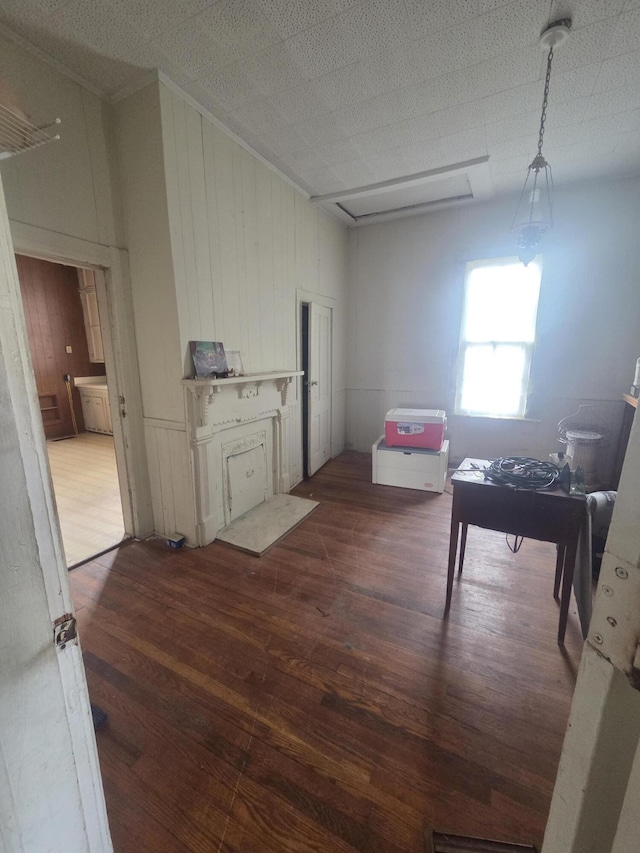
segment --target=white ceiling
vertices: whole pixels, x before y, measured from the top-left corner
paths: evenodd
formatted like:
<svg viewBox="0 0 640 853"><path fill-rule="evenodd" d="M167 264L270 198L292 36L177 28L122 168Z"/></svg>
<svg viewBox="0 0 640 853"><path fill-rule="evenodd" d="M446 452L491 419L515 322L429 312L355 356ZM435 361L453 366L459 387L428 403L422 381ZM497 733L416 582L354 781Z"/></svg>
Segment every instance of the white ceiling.
<svg viewBox="0 0 640 853"><path fill-rule="evenodd" d="M0 0L0 21L102 93L111 97L157 67L218 119L312 195L330 194L487 156L491 191L499 193L520 187L536 147L545 57L537 42L547 22L569 15L574 19L570 40L556 51L544 150L558 184L598 175L628 174L640 171L640 0L363 0L78 0Z"/></svg>

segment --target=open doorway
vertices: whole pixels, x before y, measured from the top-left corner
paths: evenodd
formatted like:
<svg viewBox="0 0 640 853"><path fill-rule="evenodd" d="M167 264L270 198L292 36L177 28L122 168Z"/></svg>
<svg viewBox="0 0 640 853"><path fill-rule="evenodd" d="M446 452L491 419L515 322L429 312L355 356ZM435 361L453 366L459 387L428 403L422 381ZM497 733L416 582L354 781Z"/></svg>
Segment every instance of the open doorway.
<svg viewBox="0 0 640 853"><path fill-rule="evenodd" d="M116 545L126 536L114 442L110 399L96 290L94 271L16 254L17 265L29 344L67 565L72 566Z"/></svg>
<svg viewBox="0 0 640 853"><path fill-rule="evenodd" d="M305 478L312 476L331 458L331 411L332 389L332 308L318 302L299 300L300 314L300 361L303 372L302 419L303 474Z"/></svg>
<svg viewBox="0 0 640 853"><path fill-rule="evenodd" d="M309 400L308 396L309 386L309 303L301 303L301 345L302 349L301 356L301 368L304 372L302 379L303 392L302 397L302 435L303 457L303 476L306 480L309 476L308 465L309 443Z"/></svg>

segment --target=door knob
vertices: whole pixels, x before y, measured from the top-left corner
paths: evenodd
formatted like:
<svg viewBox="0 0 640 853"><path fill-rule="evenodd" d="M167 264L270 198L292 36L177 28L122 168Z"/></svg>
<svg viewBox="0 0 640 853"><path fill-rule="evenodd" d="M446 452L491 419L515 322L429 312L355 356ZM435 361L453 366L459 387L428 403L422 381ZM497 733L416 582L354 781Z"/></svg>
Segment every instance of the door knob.
<svg viewBox="0 0 640 853"><path fill-rule="evenodd" d="M317 380L313 380L309 382L310 387L311 386L316 386L318 385L318 381Z"/></svg>

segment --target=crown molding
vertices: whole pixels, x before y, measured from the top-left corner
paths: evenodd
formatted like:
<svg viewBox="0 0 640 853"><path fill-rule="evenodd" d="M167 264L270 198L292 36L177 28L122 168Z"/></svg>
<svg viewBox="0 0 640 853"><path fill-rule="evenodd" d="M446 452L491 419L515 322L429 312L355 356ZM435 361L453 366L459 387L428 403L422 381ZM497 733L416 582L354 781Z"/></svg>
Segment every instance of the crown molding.
<svg viewBox="0 0 640 853"><path fill-rule="evenodd" d="M309 201L311 194L262 155L229 128L163 72L158 69L153 69L117 92L108 99L110 103L114 104L157 81L161 83L178 95L202 116L232 139L236 143Z"/></svg>
<svg viewBox="0 0 640 853"><path fill-rule="evenodd" d="M57 70L61 74L92 93L102 99L106 99L106 95L104 91L96 87L81 76L74 72L65 65L38 47L0 20L0 34L13 43L30 53L41 61Z"/></svg>

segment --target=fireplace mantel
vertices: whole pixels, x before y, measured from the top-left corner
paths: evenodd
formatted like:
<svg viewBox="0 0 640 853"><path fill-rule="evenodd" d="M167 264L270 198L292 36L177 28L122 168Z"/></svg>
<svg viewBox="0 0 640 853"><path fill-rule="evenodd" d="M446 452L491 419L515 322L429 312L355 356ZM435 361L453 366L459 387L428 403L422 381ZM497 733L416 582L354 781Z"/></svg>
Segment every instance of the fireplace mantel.
<svg viewBox="0 0 640 853"><path fill-rule="evenodd" d="M296 405L297 394L294 380L303 375L303 371L290 370L259 373L221 379L184 379L185 410L193 473L196 526L194 545L203 546L214 540L218 532L232 520L232 502L239 499L239 493L232 497L232 471L229 467L229 460L250 450L259 450L265 462L256 467L252 461L245 475L248 480L259 469L263 472L264 490L255 488L255 494L264 493L267 497L290 492L292 444L290 432L291 405ZM300 430L297 420L294 429Z"/></svg>
<svg viewBox="0 0 640 853"><path fill-rule="evenodd" d="M198 422L197 427L204 427L208 425L210 407L220 392L235 386L237 390L238 399L258 397L261 388L264 384L273 382L281 395L282 406L287 405L287 395L289 386L295 377L304 375L304 371L297 371L293 370L257 373L248 375L216 379L183 379L182 384L193 396L197 404Z"/></svg>

